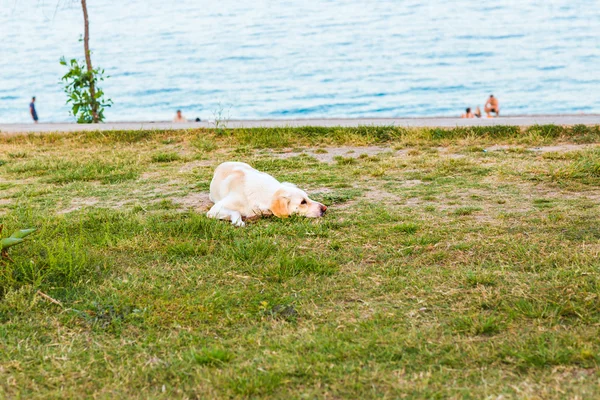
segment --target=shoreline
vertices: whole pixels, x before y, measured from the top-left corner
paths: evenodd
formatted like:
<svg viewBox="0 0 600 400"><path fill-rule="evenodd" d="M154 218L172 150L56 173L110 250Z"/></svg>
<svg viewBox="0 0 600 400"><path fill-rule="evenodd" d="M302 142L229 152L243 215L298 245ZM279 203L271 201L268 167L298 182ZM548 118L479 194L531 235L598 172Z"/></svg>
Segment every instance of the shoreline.
<svg viewBox="0 0 600 400"><path fill-rule="evenodd" d="M223 120L219 121L205 120L198 122L175 123L170 121L150 121L108 122L97 124L58 123L41 123L37 124L29 123L6 124L0 123L0 133L16 134L21 133L38 133L61 132L125 130L160 130L206 128L253 128L314 126L321 127L391 126L408 127L438 127L442 128L484 126L509 126L558 125L566 126L579 125L600 125L600 114L557 114L555 115L536 115L506 116L495 118L478 118L466 119L454 117L423 117L401 118L318 118L296 119L261 119Z"/></svg>

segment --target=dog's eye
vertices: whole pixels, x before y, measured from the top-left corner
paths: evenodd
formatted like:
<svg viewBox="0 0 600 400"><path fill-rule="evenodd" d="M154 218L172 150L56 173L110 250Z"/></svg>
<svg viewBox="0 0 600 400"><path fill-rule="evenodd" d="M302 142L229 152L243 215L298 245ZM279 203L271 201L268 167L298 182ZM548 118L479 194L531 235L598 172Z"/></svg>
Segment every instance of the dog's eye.
<svg viewBox="0 0 600 400"><path fill-rule="evenodd" d="M301 203L301 205L303 205L307 204L307 203L306 199L303 199Z"/></svg>

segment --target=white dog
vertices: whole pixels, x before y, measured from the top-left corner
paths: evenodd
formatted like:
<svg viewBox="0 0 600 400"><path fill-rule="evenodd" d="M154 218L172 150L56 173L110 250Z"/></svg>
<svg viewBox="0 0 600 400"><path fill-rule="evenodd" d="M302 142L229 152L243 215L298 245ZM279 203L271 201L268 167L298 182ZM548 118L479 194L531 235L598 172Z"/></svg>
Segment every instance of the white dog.
<svg viewBox="0 0 600 400"><path fill-rule="evenodd" d="M224 162L217 167L210 185L210 200L216 204L207 212L207 217L228 220L235 226L245 226L242 217L249 218L256 216L272 214L280 218L285 218L293 214L314 218L323 216L327 207L321 203L311 200L306 193L290 183L281 183L268 174L258 171L246 163L238 162Z"/></svg>

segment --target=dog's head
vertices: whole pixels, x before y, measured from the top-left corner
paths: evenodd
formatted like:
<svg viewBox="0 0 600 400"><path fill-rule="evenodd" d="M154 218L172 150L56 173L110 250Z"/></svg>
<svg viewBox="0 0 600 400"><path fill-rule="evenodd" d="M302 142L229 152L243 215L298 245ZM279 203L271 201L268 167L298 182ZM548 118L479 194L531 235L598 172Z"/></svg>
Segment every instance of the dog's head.
<svg viewBox="0 0 600 400"><path fill-rule="evenodd" d="M311 200L305 192L294 185L287 183L283 183L281 188L274 193L271 205L271 210L276 217L285 218L291 215L295 214L311 218L315 218L323 216L328 207L318 202Z"/></svg>

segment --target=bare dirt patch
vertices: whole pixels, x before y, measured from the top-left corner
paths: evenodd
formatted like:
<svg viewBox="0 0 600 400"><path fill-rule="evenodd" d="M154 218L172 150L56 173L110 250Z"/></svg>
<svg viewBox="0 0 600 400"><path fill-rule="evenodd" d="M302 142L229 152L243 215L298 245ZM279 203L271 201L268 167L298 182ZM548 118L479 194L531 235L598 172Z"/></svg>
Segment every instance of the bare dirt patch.
<svg viewBox="0 0 600 400"><path fill-rule="evenodd" d="M208 193L191 193L183 197L172 197L170 198L172 202L186 209L192 208L196 210L203 211L207 210L214 204L210 201Z"/></svg>
<svg viewBox="0 0 600 400"><path fill-rule="evenodd" d="M415 151L417 149L408 149L395 150L389 147L375 146L341 146L337 147L325 147L321 149L308 149L300 152L287 149L276 151L269 150L264 153L274 157L284 159L295 157L304 154L311 156L321 162L330 163L334 162L335 157L342 156L348 158L358 158L363 155L372 156L376 156L385 153L391 153L395 156L403 156L408 154L411 150ZM543 146L532 148L524 148L523 146L501 145L495 145L485 148L485 151L491 152L496 151L504 151L516 149L540 153L555 152L565 152L589 149L597 147L599 145L581 144L559 144L561 145ZM451 148L445 147L437 147L436 150L441 153L445 153L451 158L464 158L464 154L454 153ZM210 163L206 165L199 164L199 166L205 166L212 165Z"/></svg>
<svg viewBox="0 0 600 400"><path fill-rule="evenodd" d="M591 149L599 146L598 145L582 144L572 144L566 143L557 145L526 148L522 146L500 145L494 145L486 148L485 151L505 151L515 149L522 149L522 150L540 153L555 152L565 152L582 150Z"/></svg>
<svg viewBox="0 0 600 400"><path fill-rule="evenodd" d="M186 173L193 172L193 170L197 168L210 167L216 166L214 160L198 160L190 162L184 164L179 170L180 173Z"/></svg>
<svg viewBox="0 0 600 400"><path fill-rule="evenodd" d="M315 149L311 149L301 152L289 151L285 151L281 153L271 152L269 154L274 157L284 159L298 156L302 154L307 154L322 162L329 163L333 163L335 157L342 156L348 158L357 158L363 155L371 156L375 156L382 153L391 152L395 154L399 154L402 152L395 151L391 148L378 146L366 146L362 147L356 146L342 146L340 147L326 147L321 150Z"/></svg>
<svg viewBox="0 0 600 400"><path fill-rule="evenodd" d="M418 179L414 179L412 180L407 180L403 181L400 185L402 187L414 187L423 184L429 184L428 182L426 183Z"/></svg>
<svg viewBox="0 0 600 400"><path fill-rule="evenodd" d="M83 208L97 205L100 202L98 198L92 197L88 198L72 198L70 206L62 210L57 211L57 214L64 214L79 210Z"/></svg>
<svg viewBox="0 0 600 400"><path fill-rule="evenodd" d="M551 152L565 152L582 150L591 149L599 146L598 145L580 144L582 145L576 144L563 144L559 145L549 146L544 146L532 148L527 149L534 152L544 153Z"/></svg>

